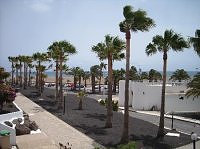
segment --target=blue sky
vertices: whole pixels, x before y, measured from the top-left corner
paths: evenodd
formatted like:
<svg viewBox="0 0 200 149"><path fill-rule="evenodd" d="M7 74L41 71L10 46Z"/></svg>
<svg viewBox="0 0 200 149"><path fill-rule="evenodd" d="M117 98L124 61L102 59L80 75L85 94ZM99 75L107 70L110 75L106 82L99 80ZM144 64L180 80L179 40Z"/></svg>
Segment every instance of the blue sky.
<svg viewBox="0 0 200 149"><path fill-rule="evenodd" d="M162 70L162 53L147 57L145 53L145 47L152 39L152 37L158 34L163 36L163 32L167 29L172 29L176 32L181 34L186 38L194 35L196 29L200 29L200 1L198 0L125 0L0 0L0 65L10 71L10 64L7 58L9 56L27 55L31 55L36 52L45 52L49 45L55 41L66 40L70 42L76 47L78 52L76 55L70 56L66 64L70 67L78 66L88 70L92 65L99 64L99 61L95 53L91 53L91 47L99 42L103 41L106 34L117 36L124 40L125 35L119 31L119 22L123 20L123 7L126 5L132 5L136 9L144 9L148 14L156 23L156 27L147 32L143 32L132 33L131 44L131 65L135 65L137 68L141 68L143 71L147 71L152 68L158 70ZM179 53L169 52L168 59L168 70L173 71L181 68L194 71L200 66L200 59L193 50L193 48L191 48ZM125 60L118 62L114 62L114 68L125 68Z"/></svg>

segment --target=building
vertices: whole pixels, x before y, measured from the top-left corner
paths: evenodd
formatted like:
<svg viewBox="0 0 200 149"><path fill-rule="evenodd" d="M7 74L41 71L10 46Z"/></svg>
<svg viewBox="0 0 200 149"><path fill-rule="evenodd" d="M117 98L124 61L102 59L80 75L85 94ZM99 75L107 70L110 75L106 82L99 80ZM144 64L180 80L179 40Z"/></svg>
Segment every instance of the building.
<svg viewBox="0 0 200 149"><path fill-rule="evenodd" d="M147 81L140 82L136 82L130 81L129 90L129 106L132 106L134 110L160 110L161 104L161 92L162 84L160 83L150 83ZM165 105L165 113L172 112L200 112L200 98L195 98L191 97L187 98L185 95L187 89L186 84L176 83L169 83L171 84L166 84ZM119 106L124 106L124 98L125 84L125 80L120 80L119 85Z"/></svg>

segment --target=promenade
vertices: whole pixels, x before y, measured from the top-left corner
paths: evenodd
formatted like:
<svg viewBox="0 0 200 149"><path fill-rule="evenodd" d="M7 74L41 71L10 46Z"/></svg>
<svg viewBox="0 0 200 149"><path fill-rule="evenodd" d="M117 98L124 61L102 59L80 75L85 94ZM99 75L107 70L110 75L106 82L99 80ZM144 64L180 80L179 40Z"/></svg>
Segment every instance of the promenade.
<svg viewBox="0 0 200 149"><path fill-rule="evenodd" d="M30 119L36 122L38 125L42 132L43 133L30 135L17 136L17 144L19 148L20 149L53 149L60 148L60 143L64 146L70 147L74 149L92 149L99 145L92 139L88 137L82 133L78 131L69 125L53 115L45 110L41 107L33 102L29 99L24 96L20 93L18 93L15 101L18 106L25 112L29 115Z"/></svg>

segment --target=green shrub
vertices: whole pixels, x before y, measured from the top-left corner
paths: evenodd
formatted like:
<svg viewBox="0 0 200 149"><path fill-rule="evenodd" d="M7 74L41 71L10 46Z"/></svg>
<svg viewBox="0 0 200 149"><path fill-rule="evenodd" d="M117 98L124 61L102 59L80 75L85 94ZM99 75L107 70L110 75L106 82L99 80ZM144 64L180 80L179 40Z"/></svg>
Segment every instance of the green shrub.
<svg viewBox="0 0 200 149"><path fill-rule="evenodd" d="M104 99L103 98L100 102L99 101L100 105L106 106L104 105L106 104Z"/></svg>
<svg viewBox="0 0 200 149"><path fill-rule="evenodd" d="M136 149L136 143L133 141L132 141L127 144L122 144L117 147L117 149Z"/></svg>
<svg viewBox="0 0 200 149"><path fill-rule="evenodd" d="M116 101L112 101L113 112L114 111L118 111L118 101L114 102Z"/></svg>
<svg viewBox="0 0 200 149"><path fill-rule="evenodd" d="M114 111L118 111L118 101L112 101L113 112ZM99 101L100 105L107 106L107 100L108 102L107 97L105 100L103 99Z"/></svg>

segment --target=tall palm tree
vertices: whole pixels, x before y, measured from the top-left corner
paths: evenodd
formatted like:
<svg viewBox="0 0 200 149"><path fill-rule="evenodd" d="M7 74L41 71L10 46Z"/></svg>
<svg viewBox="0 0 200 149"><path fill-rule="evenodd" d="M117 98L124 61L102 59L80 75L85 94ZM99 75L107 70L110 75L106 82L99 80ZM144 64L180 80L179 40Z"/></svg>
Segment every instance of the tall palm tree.
<svg viewBox="0 0 200 149"><path fill-rule="evenodd" d="M100 73L101 73L99 77L99 93L101 93L101 81L103 74L102 70L103 71L104 68L106 71L106 65L108 65L102 62L99 64L100 68Z"/></svg>
<svg viewBox="0 0 200 149"><path fill-rule="evenodd" d="M33 58L36 62L37 63L36 66L36 72L37 70L36 77L36 87L39 88L40 94L42 94L43 90L43 77L42 79L43 73L46 67L43 65L42 66L42 62L44 62L49 61L49 57L48 57L47 53L40 53L38 52L33 54Z"/></svg>
<svg viewBox="0 0 200 149"><path fill-rule="evenodd" d="M193 96L195 98L196 97L197 99L200 95L200 72L199 72L195 75L194 75L193 79L189 82L187 86L189 89L186 93L187 98L188 97Z"/></svg>
<svg viewBox="0 0 200 149"><path fill-rule="evenodd" d="M129 117L128 108L129 94L129 76L130 58L130 45L131 31L135 32L140 31L148 31L151 27L155 26L154 22L151 18L147 17L147 13L144 11L140 9L136 11L134 11L132 6L128 5L129 6L125 6L123 10L123 14L125 19L124 21L120 22L119 27L120 27L120 31L125 33L126 39L126 71L125 90L125 96L124 107L125 105L124 114L124 122L123 131L121 139L121 143L127 143L129 139L128 129L128 125L129 121L128 119Z"/></svg>
<svg viewBox="0 0 200 149"><path fill-rule="evenodd" d="M58 101L58 93L59 95L58 91L59 79L58 81L59 77L58 79L59 64L59 53L58 42L54 42L53 44L48 47L48 52L47 52L49 57L54 60L55 64L55 100Z"/></svg>
<svg viewBox="0 0 200 149"><path fill-rule="evenodd" d="M180 83L182 80L186 80L190 79L190 77L187 72L183 69L177 69L174 73L173 71L172 77L171 75L170 80L176 81L177 79Z"/></svg>
<svg viewBox="0 0 200 149"><path fill-rule="evenodd" d="M164 135L164 121L165 103L165 95L166 79L167 61L167 54L170 49L171 49L176 52L181 51L183 51L184 48L188 48L188 44L186 40L179 34L176 33L172 30L167 30L164 32L164 36L158 35L154 36L152 42L153 43L149 43L146 48L146 54L149 55L147 56L152 55L158 52L162 52L163 54L163 81L162 86L161 103L160 118L159 129L157 135L157 137L163 137Z"/></svg>
<svg viewBox="0 0 200 149"><path fill-rule="evenodd" d="M104 43L99 43L96 45L92 47L92 51L96 53L101 61L107 59L108 61L108 97L107 114L107 118L105 126L107 128L112 128L112 92L112 86L113 78L112 80L113 68L113 61L116 60L122 60L120 59L124 58L124 53L122 53L125 47L125 42L117 37L113 37L109 35L107 35L106 34Z"/></svg>
<svg viewBox="0 0 200 149"><path fill-rule="evenodd" d="M58 103L58 107L59 109L63 107L63 85L62 81L63 77L62 78L63 71L63 67L64 63L68 58L68 56L76 53L76 49L71 43L64 40L62 41L55 42L48 48L49 50L49 52L52 57L52 58L56 60L56 65L60 65L58 66L56 66L56 73L58 76L57 72L59 68L59 85L60 83L59 98L60 96ZM58 83L57 81L56 83Z"/></svg>
<svg viewBox="0 0 200 149"><path fill-rule="evenodd" d="M195 37L191 37L190 39L190 43L193 45L194 49L198 55L199 57L200 55L200 31L198 28L195 33Z"/></svg>

